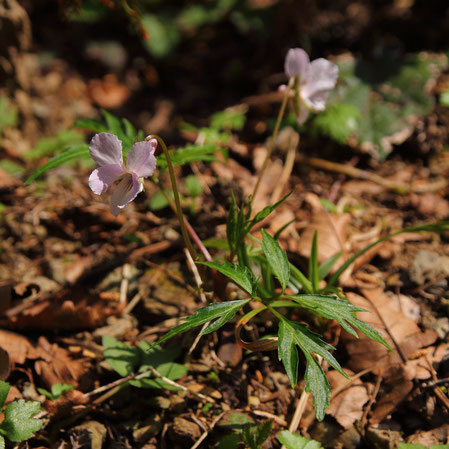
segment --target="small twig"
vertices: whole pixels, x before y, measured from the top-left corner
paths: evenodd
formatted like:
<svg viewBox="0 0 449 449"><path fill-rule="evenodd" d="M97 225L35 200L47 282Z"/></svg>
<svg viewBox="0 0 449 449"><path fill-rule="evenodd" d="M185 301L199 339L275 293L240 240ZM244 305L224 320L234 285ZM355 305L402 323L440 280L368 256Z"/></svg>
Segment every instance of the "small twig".
<svg viewBox="0 0 449 449"><path fill-rule="evenodd" d="M253 200L255 199L257 194L260 183L262 179L273 150L276 138L277 137L281 122L284 115L287 104L289 97L290 91L293 85L294 79L293 76L290 80L284 93L284 97L278 114L274 130L269 142L266 155L262 166L257 178L256 184L253 191Z"/></svg>
<svg viewBox="0 0 449 449"><path fill-rule="evenodd" d="M298 154L296 159L300 162L307 164L313 167L333 172L341 173L353 178L365 179L375 183L385 188L403 193L408 193L412 192L417 193L422 193L438 191L448 186L449 182L446 178L441 178L423 185L419 185L419 183L414 183L406 184L387 179L374 173L359 169L358 168L329 161L317 158L308 158L300 154Z"/></svg>
<svg viewBox="0 0 449 449"><path fill-rule="evenodd" d="M286 426L287 424L287 422L282 418L278 416L265 411L259 410L252 410L251 413L257 416L259 416L274 420L276 422L280 425L282 426Z"/></svg>
<svg viewBox="0 0 449 449"><path fill-rule="evenodd" d="M130 273L131 267L128 263L123 264L122 273L122 278L120 288L120 296L119 303L122 305L126 303L128 290Z"/></svg>
<svg viewBox="0 0 449 449"><path fill-rule="evenodd" d="M89 392L84 394L85 397L91 397L104 392L110 390L123 384L131 380L137 380L148 375L149 372L151 372L151 369L147 369L139 373L136 373L119 379L115 381L105 385L97 388Z"/></svg>
<svg viewBox="0 0 449 449"><path fill-rule="evenodd" d="M220 420L226 412L223 412L215 418L211 424L209 429L206 429L200 437L190 449L197 449Z"/></svg>
<svg viewBox="0 0 449 449"><path fill-rule="evenodd" d="M287 183L289 179L294 166L295 161L296 149L299 144L300 138L299 134L295 133L293 138L291 139L288 150L284 166L278 183L272 195L270 200L271 204L276 203L280 198L282 191L284 187Z"/></svg>
<svg viewBox="0 0 449 449"><path fill-rule="evenodd" d="M300 422L306 406L310 393L307 393L304 387L296 407L294 414L290 423L289 430L291 432L295 432L299 426ZM317 362L321 365L323 361L322 357L317 355ZM286 449L284 445L280 449Z"/></svg>
<svg viewBox="0 0 449 449"><path fill-rule="evenodd" d="M361 427L363 434L366 423L368 414L370 411L379 391L381 385L382 379L380 372L379 372L374 390L364 411L360 422Z"/></svg>
<svg viewBox="0 0 449 449"><path fill-rule="evenodd" d="M214 404L217 402L212 397L201 394L202 393L195 392L182 385L175 382L160 374L155 368L151 367L150 369L151 371L154 375L170 385L179 388L184 391L201 400L201 401L205 401Z"/></svg>
<svg viewBox="0 0 449 449"><path fill-rule="evenodd" d="M202 303L206 304L208 302L206 297L202 289L202 285L203 283L197 267L190 254L185 248L184 250L185 254L190 268L192 272L199 291L199 295Z"/></svg>

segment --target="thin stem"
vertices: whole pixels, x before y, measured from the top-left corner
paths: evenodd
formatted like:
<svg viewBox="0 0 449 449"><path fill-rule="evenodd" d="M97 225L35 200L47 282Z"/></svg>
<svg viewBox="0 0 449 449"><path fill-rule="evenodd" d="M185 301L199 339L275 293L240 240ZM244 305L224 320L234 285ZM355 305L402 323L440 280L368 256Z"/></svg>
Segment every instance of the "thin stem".
<svg viewBox="0 0 449 449"><path fill-rule="evenodd" d="M197 258L196 252L191 243L186 227L180 201L179 193L173 166L168 150L162 138L157 135L148 135L145 140L147 141L153 138L157 140L161 147L165 155L168 169L173 190L177 217L181 228L181 232L186 246L190 253L193 259L196 260Z"/></svg>
<svg viewBox="0 0 449 449"><path fill-rule="evenodd" d="M197 246L200 251L204 257L206 261L213 261L212 257L207 249L204 245L196 232L190 224L188 220L184 217L184 222L187 230L190 236ZM164 196L173 212L177 213L176 206L173 200L167 192L162 185L159 180L152 178L151 180L155 185L159 187L161 192Z"/></svg>
<svg viewBox="0 0 449 449"><path fill-rule="evenodd" d="M255 198L262 178L266 168L268 161L271 156L274 146L275 140L279 131L280 125L285 112L286 107L290 92L292 86L294 81L294 76L289 81L285 93L277 118L275 126L268 148L267 153L257 180L253 193L253 199Z"/></svg>

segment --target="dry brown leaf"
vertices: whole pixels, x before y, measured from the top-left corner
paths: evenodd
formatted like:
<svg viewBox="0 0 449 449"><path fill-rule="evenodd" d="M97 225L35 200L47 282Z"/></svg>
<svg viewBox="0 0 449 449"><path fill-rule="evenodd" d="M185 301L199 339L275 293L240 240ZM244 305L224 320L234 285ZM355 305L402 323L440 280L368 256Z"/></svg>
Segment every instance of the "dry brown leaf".
<svg viewBox="0 0 449 449"><path fill-rule="evenodd" d="M32 303L26 308L16 315L10 316L2 323L4 327L15 329L69 330L82 329L93 329L102 325L109 316L117 315L121 313L125 304L120 304L102 299L102 295L90 294L83 289L79 289L63 290L54 295L50 294L46 295L38 302Z"/></svg>
<svg viewBox="0 0 449 449"><path fill-rule="evenodd" d="M419 444L429 447L433 445L446 444L449 440L449 424L444 424L444 425L435 429L428 431L419 431L411 436L407 437L406 442L409 444Z"/></svg>
<svg viewBox="0 0 449 449"><path fill-rule="evenodd" d="M40 380L49 388L54 384L58 383L69 384L84 390L91 386L92 380L89 371L90 363L85 359L74 359L69 351L60 347L56 344L50 344L45 337L40 337L37 348L41 360L35 361L35 367L36 373L40 376Z"/></svg>
<svg viewBox="0 0 449 449"><path fill-rule="evenodd" d="M412 380L414 375L413 370L409 370L405 365L397 365L395 370L390 372L389 377L382 384L383 394L377 402L370 419L370 425L374 426L378 424L394 410L409 394L413 388L413 382Z"/></svg>
<svg viewBox="0 0 449 449"><path fill-rule="evenodd" d="M53 401L47 400L45 403L45 408L51 417L54 418L60 419L73 413L76 408L80 408L85 405L90 401L89 397L80 391L75 389L72 389L58 399Z"/></svg>
<svg viewBox="0 0 449 449"><path fill-rule="evenodd" d="M352 381L345 378L334 369L326 374L333 391L340 390L332 395L330 405L326 412L335 418L340 425L346 429L350 428L354 423L362 418L363 414L363 406L369 399L369 395L367 389L371 384L364 383L359 379ZM353 371L347 370L343 370L350 376L354 375Z"/></svg>
<svg viewBox="0 0 449 449"><path fill-rule="evenodd" d="M369 312L359 312L357 316L380 332L386 340L396 351L390 352L382 345L361 334L359 340L344 332L342 337L349 355L348 367L356 372L369 368L380 369L383 376L387 376L389 371L395 366L406 362L415 351L431 344L437 339L436 333L430 330L422 331L413 320L407 317L401 312L392 307L391 300L381 288L369 290L361 290L365 297L349 292L346 297L356 306L365 309Z"/></svg>
<svg viewBox="0 0 449 449"><path fill-rule="evenodd" d="M311 253L311 249L314 233L318 232L318 258L320 264L332 256L339 252L343 252L346 239L346 230L347 226L350 221L350 214L334 215L322 209L313 213L310 223L304 230L298 243L297 250L302 257L309 258Z"/></svg>
<svg viewBox="0 0 449 449"><path fill-rule="evenodd" d="M35 359L39 357L38 353L34 346L31 344L27 338L23 336L16 333L4 330L0 330L0 346L8 353L10 362L13 369L15 364L24 364L27 359Z"/></svg>
<svg viewBox="0 0 449 449"><path fill-rule="evenodd" d="M106 109L112 109L120 107L129 98L130 90L127 86L120 84L114 74L107 74L103 80L94 79L89 82L88 89L93 102Z"/></svg>
<svg viewBox="0 0 449 449"><path fill-rule="evenodd" d="M5 381L8 377L10 373L10 362L8 353L4 349L0 348L0 380Z"/></svg>

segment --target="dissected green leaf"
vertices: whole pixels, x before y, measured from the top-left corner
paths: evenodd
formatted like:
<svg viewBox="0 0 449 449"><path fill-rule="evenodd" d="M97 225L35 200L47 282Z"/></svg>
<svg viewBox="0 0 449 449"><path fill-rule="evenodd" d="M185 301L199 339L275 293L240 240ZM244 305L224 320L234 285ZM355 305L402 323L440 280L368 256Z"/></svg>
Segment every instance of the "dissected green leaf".
<svg viewBox="0 0 449 449"><path fill-rule="evenodd" d="M84 140L84 136L78 132L71 130L63 130L54 137L48 137L40 139L32 149L23 155L25 159L37 159L50 154L57 153L71 146L74 146L82 144Z"/></svg>
<svg viewBox="0 0 449 449"><path fill-rule="evenodd" d="M42 420L33 418L41 410L39 401L26 401L21 399L16 401L9 403L5 409L5 416L4 420L0 426L0 433L11 441L16 442L24 441L33 437L35 432L37 432L42 427Z"/></svg>
<svg viewBox="0 0 449 449"><path fill-rule="evenodd" d="M249 299L230 301L218 303L214 303L198 310L192 315L183 319L184 323L177 326L164 335L157 343L157 345L181 333L202 325L210 321L217 320L212 323L201 333L202 335L210 333L216 330L234 317L235 313L251 300ZM151 344L142 341L142 346L145 351L151 350L155 345L155 343Z"/></svg>
<svg viewBox="0 0 449 449"><path fill-rule="evenodd" d="M210 126L215 129L229 131L233 130L237 131L241 131L245 125L246 117L244 112L240 109L230 108L223 111L220 111L213 114L210 119Z"/></svg>
<svg viewBox="0 0 449 449"><path fill-rule="evenodd" d="M294 370L298 363L298 355L296 346L298 346L304 354L307 360L305 375L305 388L308 393L313 392L313 399L316 415L318 420L324 419L325 409L329 406L330 390L330 386L323 370L312 354L319 355L344 376L349 378L344 372L339 364L329 351L335 348L323 341L319 335L309 330L305 325L291 321L283 317L282 318L279 324L279 333L278 354L284 365L292 387L296 386L297 378L297 371Z"/></svg>
<svg viewBox="0 0 449 449"><path fill-rule="evenodd" d="M336 320L347 332L356 337L357 335L353 327L359 330L372 339L382 344L391 350L391 348L386 342L380 333L367 324L356 317L357 312L367 311L353 305L347 300L335 296L323 295L297 295L288 297L307 309L313 310L316 314L326 318Z"/></svg>
<svg viewBox="0 0 449 449"><path fill-rule="evenodd" d="M277 436L278 441L288 449L322 449L321 444L317 441L306 438L298 434L285 430L280 432Z"/></svg>
<svg viewBox="0 0 449 449"><path fill-rule="evenodd" d="M280 283L283 291L284 291L290 278L290 267L288 259L285 251L281 249L277 241L270 236L264 229L261 230L263 239L262 244L262 248L267 259L275 276Z"/></svg>
<svg viewBox="0 0 449 449"><path fill-rule="evenodd" d="M106 360L119 375L123 377L133 374L141 359L141 352L139 348L125 344L110 336L103 336L102 343L104 347L104 355Z"/></svg>
<svg viewBox="0 0 449 449"><path fill-rule="evenodd" d="M175 151L169 151L172 162L174 166L179 166L199 161L210 162L217 160L213 154L223 150L212 144L198 145L194 145L194 144L179 148ZM166 155L162 154L157 157L157 166L161 168L167 168Z"/></svg>
<svg viewBox="0 0 449 449"><path fill-rule="evenodd" d="M0 449L5 449L5 441L4 437L0 435Z"/></svg>
<svg viewBox="0 0 449 449"><path fill-rule="evenodd" d="M243 268L239 265L230 263L225 261L221 264L217 262L198 261L197 263L204 265L208 267L216 270L222 274L229 278L233 281L245 291L252 296L254 293L254 288L255 281L250 270L247 267Z"/></svg>
<svg viewBox="0 0 449 449"><path fill-rule="evenodd" d="M89 146L86 144L82 144L67 149L61 153L57 155L52 158L45 164L38 169L26 180L25 184L28 185L37 178L44 173L48 171L66 163L73 160L80 159L90 159Z"/></svg>

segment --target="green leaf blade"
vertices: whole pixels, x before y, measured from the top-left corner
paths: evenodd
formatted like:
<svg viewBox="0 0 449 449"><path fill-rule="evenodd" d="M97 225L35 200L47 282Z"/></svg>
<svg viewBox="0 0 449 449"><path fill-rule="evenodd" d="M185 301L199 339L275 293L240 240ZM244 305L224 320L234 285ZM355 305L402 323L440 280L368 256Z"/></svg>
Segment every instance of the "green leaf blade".
<svg viewBox="0 0 449 449"><path fill-rule="evenodd" d="M262 229L262 235L263 239L262 244L262 248L267 259L272 269L275 276L280 283L283 291L285 290L289 281L290 277L290 265L285 251L281 249L277 241L270 236L266 231Z"/></svg>
<svg viewBox="0 0 449 449"><path fill-rule="evenodd" d="M242 268L240 265L232 264L226 261L222 264L216 262L198 261L197 263L208 267L216 270L232 280L246 292L252 296L254 292L254 280L252 274L248 268Z"/></svg>
<svg viewBox="0 0 449 449"><path fill-rule="evenodd" d="M41 411L40 403L36 401L26 401L21 399L8 404L5 410L5 416L4 420L0 426L0 432L11 441L16 442L24 441L33 437L35 433L42 427L42 419L32 418Z"/></svg>
<svg viewBox="0 0 449 449"><path fill-rule="evenodd" d="M177 326L168 332L160 339L156 342L151 344L142 341L142 349L146 352L152 349L156 345L161 343L181 333L202 325L213 320L218 319L219 324L211 323L213 324L203 331L203 334L212 332L227 322L221 318L225 316L227 321L232 319L237 311L250 301L250 299L238 300L218 303L214 303L206 307L197 310L194 315L184 318L184 323Z"/></svg>

